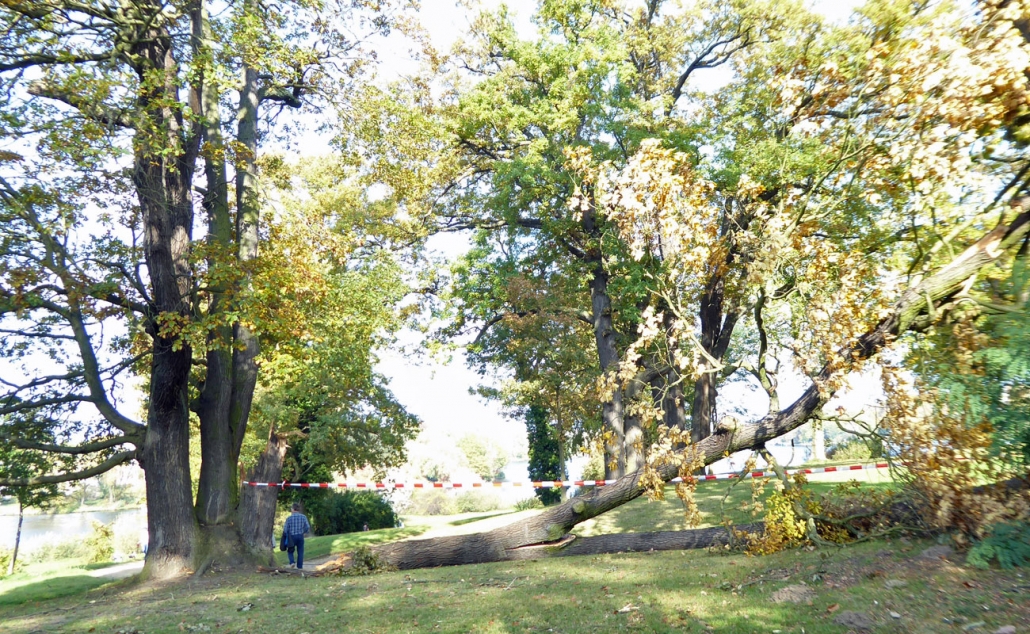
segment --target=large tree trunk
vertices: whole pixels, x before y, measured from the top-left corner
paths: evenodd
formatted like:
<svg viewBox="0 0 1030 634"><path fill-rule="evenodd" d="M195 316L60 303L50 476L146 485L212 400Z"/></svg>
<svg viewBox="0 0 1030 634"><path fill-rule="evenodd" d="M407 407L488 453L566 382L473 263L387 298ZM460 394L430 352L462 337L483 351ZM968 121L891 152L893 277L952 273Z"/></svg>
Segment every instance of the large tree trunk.
<svg viewBox="0 0 1030 634"><path fill-rule="evenodd" d="M258 257L260 208L257 168L258 134L258 109L260 101L257 70L249 66L244 68L244 87L240 95L238 139L239 144L246 149L237 173L236 183L237 205L236 229L237 239L237 258L243 267ZM258 337L238 321L234 326L233 368L234 372L229 422L232 438L231 465L235 465L239 457L253 400L258 375L257 360L260 349ZM231 486L238 487L239 483L233 480Z"/></svg>
<svg viewBox="0 0 1030 634"><path fill-rule="evenodd" d="M239 532L242 540L249 551L257 557L271 560L270 549L273 545L272 540L277 499L279 489L275 487L261 487L247 486L241 491L239 509ZM265 450L260 456L257 463L247 474L247 480L254 482L281 482L283 462L288 446L285 438L272 429Z"/></svg>
<svg viewBox="0 0 1030 634"><path fill-rule="evenodd" d="M601 372L614 372L619 356L616 345L611 303L608 291L608 273L604 269L600 256L598 256L593 268L590 285L593 327ZM627 471L626 438L623 391L616 386L611 396L602 403L602 423L605 430L612 436L607 446L605 464L605 479L613 479L623 476Z"/></svg>
<svg viewBox="0 0 1030 634"><path fill-rule="evenodd" d="M178 104L177 65L173 57L169 32L161 26L141 32L132 49L140 81L139 106L151 125L135 135L133 180L143 214L145 259L150 280L155 317L169 315L186 321L190 318L191 269L189 258L193 222L192 177L198 149L196 136L185 127L181 112L171 104ZM137 456L145 472L150 540L145 574L157 577L176 574L190 566L195 532L189 465L188 385L191 363L191 347L172 329L166 332L159 323L150 325L153 344L146 434ZM156 14L164 9L153 4L148 9Z"/></svg>
<svg viewBox="0 0 1030 634"><path fill-rule="evenodd" d="M196 507L198 519L205 525L227 525L232 521L239 498L239 482L236 471L257 380L258 338L245 326L238 322L230 326L223 326L211 335L226 343L209 353L207 374L198 410L201 422L202 462ZM244 267L258 256L260 203L257 188L258 111L259 103L258 72L246 65L242 70L243 80L240 95L237 140L241 150L236 174L236 262ZM229 256L233 233L229 222L224 158L217 153L206 160L209 186L213 184L221 189L211 202L209 213L218 223L212 223L213 234L209 239L219 245L218 254L222 259ZM221 142L215 95L209 95L212 100L212 114L205 113L208 126L206 137ZM216 288L210 310L213 316L224 309L221 300L222 289ZM202 37L209 37L209 29L201 26Z"/></svg>
<svg viewBox="0 0 1030 634"><path fill-rule="evenodd" d="M694 452L708 465L727 453L754 448L801 426L834 395L834 391L828 388L829 379L854 363L871 357L879 352L885 344L907 329L929 326L931 319L922 317L930 303L949 298L959 292L968 279L1020 241L1030 231L1030 197L1020 199L1022 213L1010 224L999 226L936 273L902 294L890 315L827 363L809 388L794 403L751 424L737 424L732 427L719 427L713 434L683 451ZM375 551L397 567L407 568L443 566L506 560L523 556L518 550L529 546L554 544L565 537L573 526L639 497L645 491L639 482L641 473L634 473L622 477L613 485L598 488L588 495L571 500L519 523L480 534L401 542L375 547ZM660 477L667 482L678 475L678 466L667 464L657 468ZM541 557L550 553L547 548L532 549Z"/></svg>
<svg viewBox="0 0 1030 634"><path fill-rule="evenodd" d="M228 521L231 510L230 482L235 463L231 459L233 441L229 423L232 392L232 326L221 323L209 333L206 372L196 409L200 423L201 461L195 512L202 525L216 525ZM232 265L228 258L233 240L233 230L228 198L228 182L217 84L202 74L199 90L202 118L204 127L206 191L202 203L208 217L208 267L215 280L223 279L217 272ZM202 60L214 54L213 37L206 7L201 1L193 14L193 48L195 57ZM226 294L229 289L225 282L217 281L211 284L208 315L215 318L228 308Z"/></svg>

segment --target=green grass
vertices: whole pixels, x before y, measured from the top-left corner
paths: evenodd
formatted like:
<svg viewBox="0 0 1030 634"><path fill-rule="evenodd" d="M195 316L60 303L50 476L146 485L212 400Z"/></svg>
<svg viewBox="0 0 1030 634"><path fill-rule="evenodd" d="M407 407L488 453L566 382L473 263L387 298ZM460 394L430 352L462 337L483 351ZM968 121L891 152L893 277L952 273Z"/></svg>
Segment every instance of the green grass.
<svg viewBox="0 0 1030 634"><path fill-rule="evenodd" d="M89 590L111 583L110 579L90 576L87 572L118 564L113 562L103 563L86 563L78 558L30 564L23 567L19 566L20 570L14 574L0 579L0 607L30 602L35 602L81 594Z"/></svg>
<svg viewBox="0 0 1030 634"><path fill-rule="evenodd" d="M411 526L409 527L377 530L325 536L316 536L305 539L305 561L333 554L353 551L358 547L398 540L419 535L426 530L426 526ZM275 554L276 562L283 566L288 560L287 552L276 549Z"/></svg>
<svg viewBox="0 0 1030 634"><path fill-rule="evenodd" d="M686 523L683 504L676 495L674 486L666 486L664 500L652 501L643 496L602 515L577 525L572 532L581 536L591 536L616 533L685 530L693 528ZM695 498L701 517L700 527L722 526L725 516L735 524L748 523L760 520L741 508L743 504L751 501L752 491L751 480L721 480L697 483ZM808 486L817 495L828 495L840 484L854 479L862 483L863 488L884 489L893 484L886 471L855 471L812 475ZM762 500L773 490L773 483L768 483Z"/></svg>
<svg viewBox="0 0 1030 634"><path fill-rule="evenodd" d="M293 575L270 576L244 572L211 576L170 586L129 588L69 601L40 603L1 610L6 633L23 634L34 631L101 632L144 630L149 634L177 634L183 631L299 633L341 631L366 633L441 632L512 633L553 631L574 634L621 631L749 634L755 632L842 634L848 629L832 621L844 610L866 613L880 632L962 632L963 626L982 621L979 631L990 632L1006 624L1022 628L1030 617L1030 605L1020 599L1026 583L1015 571L982 571L915 557L929 542L867 543L843 549L789 551L765 557L712 554L702 551L639 553L512 562L389 573L366 577L301 578ZM813 592L809 602L774 603L774 591L804 583ZM885 582L904 582L903 587L889 588Z"/></svg>
<svg viewBox="0 0 1030 634"><path fill-rule="evenodd" d="M453 526L459 526L472 523L491 518L511 514L518 511L509 510L500 512L487 514L474 517L469 517L449 522L448 523Z"/></svg>

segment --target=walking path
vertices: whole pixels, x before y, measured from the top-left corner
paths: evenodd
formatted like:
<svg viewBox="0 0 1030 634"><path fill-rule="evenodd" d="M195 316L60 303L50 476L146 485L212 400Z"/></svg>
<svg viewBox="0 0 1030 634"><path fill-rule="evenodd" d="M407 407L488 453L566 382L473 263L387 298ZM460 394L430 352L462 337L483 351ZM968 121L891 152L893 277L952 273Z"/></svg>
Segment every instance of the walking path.
<svg viewBox="0 0 1030 634"><path fill-rule="evenodd" d="M126 578L138 574L143 568L143 561L141 560L106 567L94 570L86 571L86 574L92 577L114 580Z"/></svg>

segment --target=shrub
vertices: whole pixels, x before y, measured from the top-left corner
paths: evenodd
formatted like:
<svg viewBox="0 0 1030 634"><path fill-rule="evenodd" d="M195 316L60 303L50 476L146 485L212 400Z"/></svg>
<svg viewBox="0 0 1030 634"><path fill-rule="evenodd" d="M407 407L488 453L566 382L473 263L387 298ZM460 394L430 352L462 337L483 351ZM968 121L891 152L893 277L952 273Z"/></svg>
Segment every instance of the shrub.
<svg viewBox="0 0 1030 634"><path fill-rule="evenodd" d="M111 527L95 521L93 523L93 533L85 540L86 554L89 563L99 563L111 561L114 553L114 548L113 531Z"/></svg>
<svg viewBox="0 0 1030 634"><path fill-rule="evenodd" d="M81 540L73 540L46 544L27 553L25 557L27 562L37 563L67 559L77 559L86 558L88 554L87 544ZM18 559L23 559L20 555Z"/></svg>
<svg viewBox="0 0 1030 634"><path fill-rule="evenodd" d="M398 519L388 500L379 494L371 491L348 491L344 492L328 492L320 499L312 500L307 508L307 514L314 533L322 535L336 534L362 531L367 524L369 530L394 527Z"/></svg>
<svg viewBox="0 0 1030 634"><path fill-rule="evenodd" d="M537 497L530 497L518 501L514 507L516 511L523 511L533 509L539 509L544 508L543 502Z"/></svg>
<svg viewBox="0 0 1030 634"><path fill-rule="evenodd" d="M493 495L478 491L470 491L458 495L455 501L455 508L459 513L482 512L497 510L501 507L499 499Z"/></svg>
<svg viewBox="0 0 1030 634"><path fill-rule="evenodd" d="M448 493L442 490L424 490L413 492L409 504L408 512L414 515L430 516L431 515L449 515L457 512L455 503Z"/></svg>
<svg viewBox="0 0 1030 634"><path fill-rule="evenodd" d="M350 567L342 569L339 573L349 576L361 576L396 570L396 568L383 559L377 554L372 551L368 546L359 546L352 554L352 562Z"/></svg>
<svg viewBox="0 0 1030 634"><path fill-rule="evenodd" d="M967 563L978 568L989 568L991 561L996 559L1002 568L1009 569L1020 566L1030 566L1030 524L1023 522L1004 522L995 525L992 529L990 535L976 544L969 552L967 556Z"/></svg>
<svg viewBox="0 0 1030 634"><path fill-rule="evenodd" d="M13 555L13 551L8 549L0 549L0 578L6 576L12 555ZM16 570L21 566L16 565Z"/></svg>
<svg viewBox="0 0 1030 634"><path fill-rule="evenodd" d="M875 439L871 440L867 440L859 438L853 438L833 449L828 456L834 460L847 460L854 461L874 459L882 457L883 453L882 443Z"/></svg>

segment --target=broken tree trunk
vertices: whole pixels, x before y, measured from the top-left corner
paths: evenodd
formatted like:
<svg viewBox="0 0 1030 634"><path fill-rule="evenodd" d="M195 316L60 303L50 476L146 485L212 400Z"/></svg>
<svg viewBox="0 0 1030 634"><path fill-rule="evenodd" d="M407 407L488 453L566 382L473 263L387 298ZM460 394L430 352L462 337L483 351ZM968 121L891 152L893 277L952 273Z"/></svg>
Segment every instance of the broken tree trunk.
<svg viewBox="0 0 1030 634"><path fill-rule="evenodd" d="M273 543L274 520L279 489L275 487L242 486L238 513L240 517L239 525L241 540L252 553L271 562ZM283 462L288 446L286 438L276 432L274 428L270 431L265 451L260 455L257 463L247 474L248 480L259 482L277 482L281 480Z"/></svg>
<svg viewBox="0 0 1030 634"><path fill-rule="evenodd" d="M783 410L768 415L754 423L721 426L710 436L682 451L695 453L707 465L730 453L754 448L791 431L803 424L834 395L828 380L859 361L870 358L901 332L928 326L927 312L934 314L933 304L960 295L968 280L1024 238L1030 229L1030 195L1018 199L1015 205L1020 212L1010 223L1000 225L935 273L903 293L888 316L829 361L802 396ZM485 533L400 542L374 547L374 551L391 564L402 569L468 564L524 558L516 551L530 547L556 545L575 525L629 502L646 492L640 483L641 471L620 477L617 482L549 509L532 518ZM665 464L656 466L658 474L666 482L679 475L677 464ZM536 557L548 556L554 551L546 548L530 548Z"/></svg>

